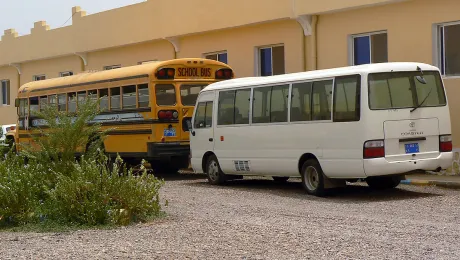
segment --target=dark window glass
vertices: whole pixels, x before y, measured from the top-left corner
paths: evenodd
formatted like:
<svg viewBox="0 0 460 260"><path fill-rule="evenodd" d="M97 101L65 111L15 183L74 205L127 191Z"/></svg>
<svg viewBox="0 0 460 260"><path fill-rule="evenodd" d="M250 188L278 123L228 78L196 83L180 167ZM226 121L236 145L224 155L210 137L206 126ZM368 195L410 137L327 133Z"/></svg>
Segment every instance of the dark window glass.
<svg viewBox="0 0 460 260"><path fill-rule="evenodd" d="M176 96L175 89L174 85L168 84L159 84L155 86L156 100L158 106L172 106L176 105Z"/></svg>

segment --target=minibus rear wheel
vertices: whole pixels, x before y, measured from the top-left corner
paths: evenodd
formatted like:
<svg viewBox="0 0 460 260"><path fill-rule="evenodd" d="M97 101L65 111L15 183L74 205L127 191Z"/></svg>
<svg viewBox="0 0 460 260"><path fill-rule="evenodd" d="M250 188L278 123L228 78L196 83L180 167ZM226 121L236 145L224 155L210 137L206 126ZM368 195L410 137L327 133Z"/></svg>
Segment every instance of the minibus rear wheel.
<svg viewBox="0 0 460 260"><path fill-rule="evenodd" d="M216 156L215 155L211 155L208 160L206 166L206 172L208 180L211 184L216 185L221 185L225 183L227 179L225 174L222 171Z"/></svg>
<svg viewBox="0 0 460 260"><path fill-rule="evenodd" d="M318 161L314 159L309 159L303 164L301 172L302 184L303 188L307 191L308 194L316 196L323 196L325 193L324 174L320 165Z"/></svg>

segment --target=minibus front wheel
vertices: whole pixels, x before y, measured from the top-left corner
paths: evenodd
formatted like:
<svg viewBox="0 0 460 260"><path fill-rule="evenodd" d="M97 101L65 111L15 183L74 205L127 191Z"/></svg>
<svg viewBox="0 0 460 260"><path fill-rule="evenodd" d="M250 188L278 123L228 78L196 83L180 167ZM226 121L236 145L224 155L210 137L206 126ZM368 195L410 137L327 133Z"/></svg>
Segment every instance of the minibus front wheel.
<svg viewBox="0 0 460 260"><path fill-rule="evenodd" d="M227 180L227 176L223 173L221 169L218 161L216 156L215 155L211 155L208 160L206 166L206 172L208 180L211 184L216 185L220 185L224 184Z"/></svg>

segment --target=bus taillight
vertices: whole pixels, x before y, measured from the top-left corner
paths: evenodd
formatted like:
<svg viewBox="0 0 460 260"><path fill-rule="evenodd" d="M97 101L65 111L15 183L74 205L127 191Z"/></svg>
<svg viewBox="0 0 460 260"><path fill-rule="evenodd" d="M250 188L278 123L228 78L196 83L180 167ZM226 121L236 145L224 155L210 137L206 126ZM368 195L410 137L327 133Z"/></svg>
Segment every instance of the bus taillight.
<svg viewBox="0 0 460 260"><path fill-rule="evenodd" d="M174 79L175 71L175 69L173 68L162 68L158 70L155 75L158 79Z"/></svg>
<svg viewBox="0 0 460 260"><path fill-rule="evenodd" d="M161 119L177 119L178 117L178 112L175 110L162 110L158 112L158 118Z"/></svg>
<svg viewBox="0 0 460 260"><path fill-rule="evenodd" d="M215 76L216 79L231 79L233 76L233 71L230 69L220 69L216 71Z"/></svg>
<svg viewBox="0 0 460 260"><path fill-rule="evenodd" d="M368 141L364 143L364 150L363 155L364 159L380 158L385 156L384 141L382 140L371 140L373 141Z"/></svg>
<svg viewBox="0 0 460 260"><path fill-rule="evenodd" d="M451 135L441 135L440 138L439 146L440 148L440 152L451 152L452 150L452 139Z"/></svg>

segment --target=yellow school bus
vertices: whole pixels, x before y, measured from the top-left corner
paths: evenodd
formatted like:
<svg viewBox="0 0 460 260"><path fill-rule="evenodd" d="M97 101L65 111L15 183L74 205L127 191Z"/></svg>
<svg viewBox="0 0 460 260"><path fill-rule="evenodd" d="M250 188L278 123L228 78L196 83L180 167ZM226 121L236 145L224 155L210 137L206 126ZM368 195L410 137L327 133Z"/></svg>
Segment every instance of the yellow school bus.
<svg viewBox="0 0 460 260"><path fill-rule="evenodd" d="M81 73L76 75L27 83L20 87L16 102L18 109L18 126L14 138L14 143L31 143L32 132L39 127L43 127L43 120L34 117L32 112L41 110L48 104L55 104L58 110L73 113L78 110L78 103L89 97L96 97L100 99L99 112L94 121L100 123L103 129L112 128L104 142L104 148L107 154L111 156L118 154L125 160L131 163L139 163L141 159L147 159L156 170L175 171L189 166L189 127L196 99L200 91L210 83L235 78L232 68L225 64L217 61L197 58L190 58L156 62L97 72Z"/></svg>

